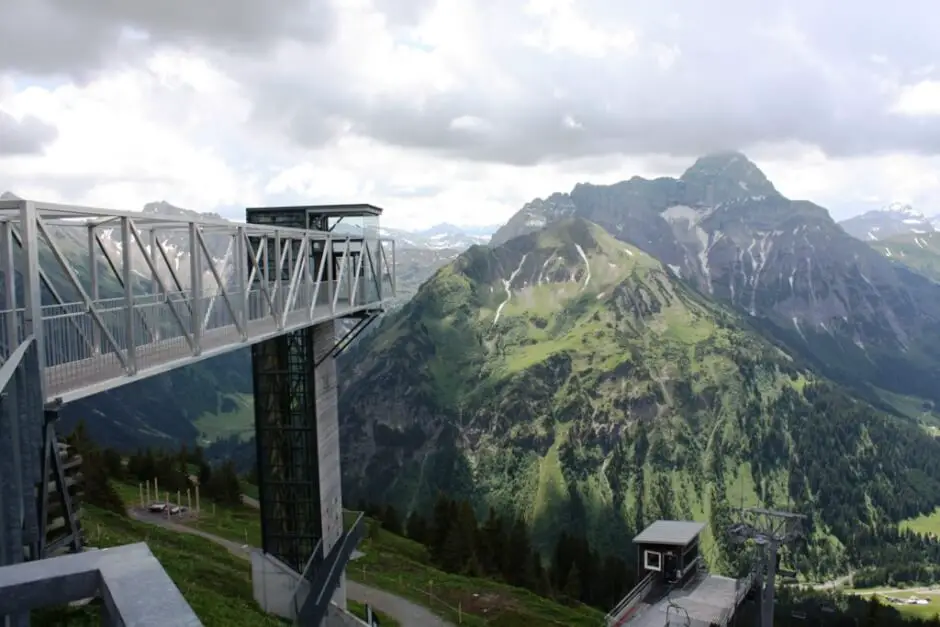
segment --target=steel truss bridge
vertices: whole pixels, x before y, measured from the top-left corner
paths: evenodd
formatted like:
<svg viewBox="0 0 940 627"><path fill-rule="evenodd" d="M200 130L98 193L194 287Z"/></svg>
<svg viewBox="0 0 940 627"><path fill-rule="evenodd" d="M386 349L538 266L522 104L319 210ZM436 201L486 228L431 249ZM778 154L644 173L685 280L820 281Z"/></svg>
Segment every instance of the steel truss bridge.
<svg viewBox="0 0 940 627"><path fill-rule="evenodd" d="M61 479L61 470L50 456L56 406L247 346L254 346L255 380L302 367L310 399L288 419L302 422L312 445L288 465L282 458L291 449L283 434L299 430L277 411L277 394L269 392L264 407L256 406L256 425L277 423L279 454L259 450L259 464L276 457L280 466L260 469L272 485L298 483L297 468L316 467L302 482L322 502L330 495L322 520L306 523L305 542L313 529L320 540L303 569L292 565L304 591L302 604L294 593L295 616L320 617L341 569L339 561L360 529L337 532L339 489L339 473L334 356L346 341L378 315L395 295L394 241L378 239L378 209L364 204L248 210L248 223L236 223L204 216L125 212L21 200L0 201L0 359L0 608L0 624L26 624L22 599L38 600L36 594L21 594L27 585L48 592L48 605L99 594L113 624L151 624L137 621L159 605L159 624L199 624L171 582L161 580L150 567L152 585L168 587L165 595L140 592L130 577L112 585L99 566L108 560L79 561L93 552L42 560L56 548L45 545L45 507L35 488L45 478ZM268 526L264 549L280 560L285 541L296 550L299 541L284 530L272 533L264 512L284 510L285 504L271 498L296 498L296 493L261 486L262 526ZM297 352L283 341L306 336L309 356L297 366ZM338 343L333 321L346 318L357 321ZM39 582L59 572L79 573L50 587ZM82 547L77 528L63 540L74 553ZM147 550L136 550L143 563L153 561ZM283 382L269 389L290 390L293 384ZM51 564L59 559L73 560L66 567ZM259 375L262 356L269 370ZM169 620L178 611L181 623Z"/></svg>

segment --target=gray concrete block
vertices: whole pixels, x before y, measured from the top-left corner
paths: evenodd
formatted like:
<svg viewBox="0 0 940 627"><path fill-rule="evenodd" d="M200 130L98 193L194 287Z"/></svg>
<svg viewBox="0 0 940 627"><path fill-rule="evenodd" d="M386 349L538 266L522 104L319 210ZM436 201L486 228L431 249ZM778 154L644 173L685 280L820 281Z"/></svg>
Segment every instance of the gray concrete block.
<svg viewBox="0 0 940 627"><path fill-rule="evenodd" d="M98 595L103 599L110 624L116 625L201 627L201 623L155 557L144 542L125 546L58 557L9 566L0 567L0 616L45 607L60 605Z"/></svg>

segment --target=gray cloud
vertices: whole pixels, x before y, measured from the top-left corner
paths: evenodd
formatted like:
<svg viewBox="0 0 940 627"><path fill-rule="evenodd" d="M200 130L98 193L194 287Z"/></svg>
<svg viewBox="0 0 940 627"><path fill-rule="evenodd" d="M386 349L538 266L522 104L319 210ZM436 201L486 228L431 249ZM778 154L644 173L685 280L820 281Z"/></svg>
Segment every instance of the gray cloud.
<svg viewBox="0 0 940 627"><path fill-rule="evenodd" d="M332 33L334 24L332 8L328 0L277 0L276 4L265 0L86 0L3 0L0 4L0 72L9 71L30 75L62 75L83 77L96 70L120 62L131 62L140 53L163 44L205 46L240 52L259 52L286 38L304 41L325 41Z"/></svg>
<svg viewBox="0 0 940 627"><path fill-rule="evenodd" d="M384 14L391 24L397 26L412 26L420 20L434 4L434 0L373 0L373 4L380 12Z"/></svg>
<svg viewBox="0 0 940 627"><path fill-rule="evenodd" d="M596 27L638 33L636 52L588 58L562 52L545 52L521 44L520 34L539 26L535 16L512 11L521 4L478 0L481 41L486 41L478 71L463 68L459 88L431 95L419 103L409 93L364 99L341 64L309 60L300 76L287 64L277 67L240 67L240 79L254 86L255 120L282 132L303 146L318 146L347 129L393 144L478 160L525 164L615 153L690 156L713 150L788 142L816 145L831 156L844 157L894 150L928 154L940 154L940 116L911 117L889 112L900 85L939 75L930 64L940 58L940 43L931 27L936 8L931 0L910 0L888 11L876 0L845 3L794 0L781 6L744 0L700 3L670 0L654 3L628 3L617 0L587 0L587 16ZM406 22L421 14L424 1L381 0L388 13ZM481 128L455 128L453 121L469 115L482 121ZM659 66L668 50L679 51L670 67ZM507 94L493 85L510 86Z"/></svg>
<svg viewBox="0 0 940 627"><path fill-rule="evenodd" d="M40 153L46 145L55 140L58 134L56 128L32 116L26 116L22 120L18 120L0 109L0 156L26 155Z"/></svg>
<svg viewBox="0 0 940 627"><path fill-rule="evenodd" d="M801 0L772 5L751 0L633 2L592 0L574 3L591 24L625 39L636 33L636 48L629 53L612 52L599 58L581 57L563 50L547 52L524 45L521 35L543 26L538 16L522 11L524 3L501 0L473 0L474 17L465 28L482 46L471 62L453 65L459 85L417 100L412 93L389 93L377 98L355 80L357 68L326 45L335 35L336 17L330 0L278 0L276 7L266 0L82 0L0 0L0 71L32 75L64 74L80 78L97 69L132 62L155 47L174 44L212 52L212 58L241 83L254 104L253 122L286 137L300 147L319 147L349 130L387 143L475 160L524 164L617 154L655 154L686 158L716 149L803 144L817 145L831 156L846 157L894 150L940 155L940 116L907 117L889 112L900 85L940 76L940 42L934 34L935 0L909 0L887 11L875 0L848 2ZM372 0L401 41L410 38L412 28L433 7L433 0ZM317 46L281 47L275 62L270 52L286 40ZM454 124L461 118L477 118L478 128Z"/></svg>

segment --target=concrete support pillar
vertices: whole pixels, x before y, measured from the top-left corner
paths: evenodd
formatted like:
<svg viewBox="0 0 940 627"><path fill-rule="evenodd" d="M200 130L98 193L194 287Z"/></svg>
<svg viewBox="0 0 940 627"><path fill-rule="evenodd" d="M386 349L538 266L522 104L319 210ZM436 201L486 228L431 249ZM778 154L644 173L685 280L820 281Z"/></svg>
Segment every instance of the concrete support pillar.
<svg viewBox="0 0 940 627"><path fill-rule="evenodd" d="M321 541L319 559L327 557L344 538L338 414L337 376L335 360L331 355L336 345L335 321L329 321L261 343L253 348L253 366L255 381L256 435L258 447L258 469L264 555L259 555L253 573L256 599L270 612L290 617L288 610L279 599L287 598L290 579L271 574L278 570L270 564L279 563L297 572L303 571L316 544ZM345 580L343 575L332 600L341 608L346 609Z"/></svg>
<svg viewBox="0 0 940 627"><path fill-rule="evenodd" d="M330 354L336 343L336 332L335 321L331 320L315 326L311 329L314 363L319 365L315 368L314 377L315 409L316 418L320 488L320 504L324 554L328 554L343 536L343 526L340 451L338 415L337 374L335 360ZM342 608L346 609L345 580L344 575L334 597L334 602Z"/></svg>

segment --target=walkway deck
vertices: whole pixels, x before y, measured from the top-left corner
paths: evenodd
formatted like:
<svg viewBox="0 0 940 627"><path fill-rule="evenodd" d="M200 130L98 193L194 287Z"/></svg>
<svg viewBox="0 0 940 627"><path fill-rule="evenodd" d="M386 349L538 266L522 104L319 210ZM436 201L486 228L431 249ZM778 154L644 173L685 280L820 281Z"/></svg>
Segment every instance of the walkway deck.
<svg viewBox="0 0 940 627"><path fill-rule="evenodd" d="M0 358L6 357L30 335L34 337L42 366L45 402L68 402L329 320L382 310L395 296L394 241L378 239L377 225L347 234L235 222L208 217L136 213L5 199L0 206Z"/></svg>
<svg viewBox="0 0 940 627"><path fill-rule="evenodd" d="M203 332L196 353L182 334L146 343L138 343L135 349L136 369L130 374L114 351L91 357L72 360L45 368L47 403L57 399L69 402L138 380L261 342L267 339L329 320L381 307L382 300L361 305L351 304L344 298L335 309L325 303L314 308L312 314L307 310L289 312L282 325L274 316L248 321L243 335L235 323L223 324ZM63 327L61 321L53 325L45 321L48 326ZM46 335L55 337L54 332ZM126 350L121 354L126 357Z"/></svg>
<svg viewBox="0 0 940 627"><path fill-rule="evenodd" d="M682 588L673 589L668 597L657 600L644 610L636 614L626 623L626 627L649 627L684 626L687 612L689 618L688 627L708 627L713 624L722 625L727 623L742 598L745 591L741 582L735 579L716 575L708 575L692 581ZM670 605L682 608L685 612L679 611Z"/></svg>

